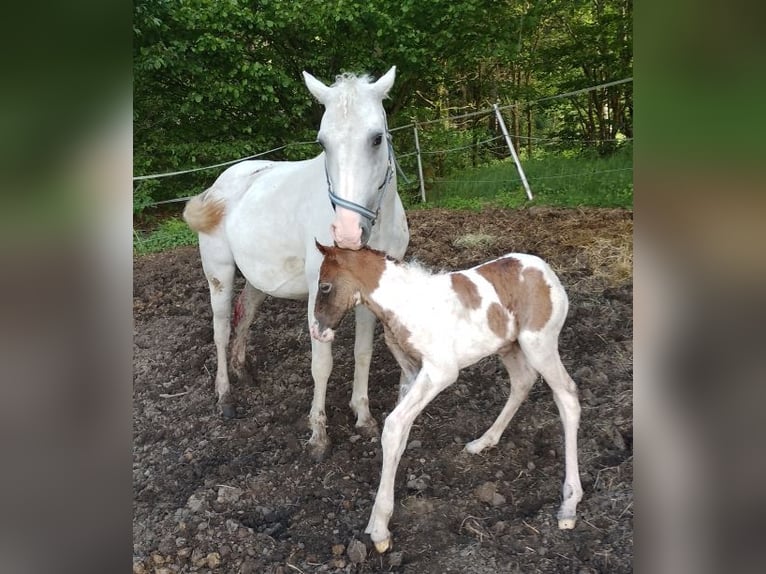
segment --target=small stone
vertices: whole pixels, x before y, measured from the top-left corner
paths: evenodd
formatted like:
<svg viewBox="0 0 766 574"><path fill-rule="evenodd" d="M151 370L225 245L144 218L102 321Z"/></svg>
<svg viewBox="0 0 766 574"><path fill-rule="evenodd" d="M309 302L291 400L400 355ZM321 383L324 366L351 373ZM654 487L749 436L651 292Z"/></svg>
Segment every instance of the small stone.
<svg viewBox="0 0 766 574"><path fill-rule="evenodd" d="M496 492L495 492L492 498L491 502L492 506L497 507L504 505L506 502L506 498L502 495Z"/></svg>
<svg viewBox="0 0 766 574"><path fill-rule="evenodd" d="M397 567L401 566L403 559L403 551L390 552L388 556L388 561L389 567Z"/></svg>
<svg viewBox="0 0 766 574"><path fill-rule="evenodd" d="M355 434L350 437L349 440L352 444L355 443L362 438L361 435Z"/></svg>
<svg viewBox="0 0 766 574"><path fill-rule="evenodd" d="M422 476L408 480L407 484L407 488L413 490L421 491L425 490L428 486L426 479L431 478L427 475L422 475Z"/></svg>
<svg viewBox="0 0 766 574"><path fill-rule="evenodd" d="M192 494L187 501L187 506L191 511L196 513L202 511L205 505L205 501L204 498L200 497L195 494Z"/></svg>
<svg viewBox="0 0 766 574"><path fill-rule="evenodd" d="M154 569L154 574L174 574L172 570L170 568L163 566L164 567L159 567Z"/></svg>
<svg viewBox="0 0 766 574"><path fill-rule="evenodd" d="M213 552L206 555L206 560L208 567L213 568L217 568L221 563L221 555L217 552Z"/></svg>
<svg viewBox="0 0 766 574"><path fill-rule="evenodd" d="M237 502L243 494L243 490L239 488L235 487L224 486L220 486L218 490L217 497L217 502L222 503L230 503Z"/></svg>
<svg viewBox="0 0 766 574"><path fill-rule="evenodd" d="M348 547L347 554L350 561L354 564L358 564L366 561L367 551L366 545L362 542L358 540L352 540Z"/></svg>
<svg viewBox="0 0 766 574"><path fill-rule="evenodd" d="M532 471L535 470L536 466L534 462L530 461L527 464L527 466L528 470Z"/></svg>
<svg viewBox="0 0 766 574"><path fill-rule="evenodd" d="M190 556L191 554L191 549L187 547L182 547L184 548L180 548L177 552L177 555L179 559L184 560Z"/></svg>
<svg viewBox="0 0 766 574"><path fill-rule="evenodd" d="M485 482L476 489L475 494L479 500L488 504L493 504L494 498L496 494L496 484L493 482Z"/></svg>
<svg viewBox="0 0 766 574"><path fill-rule="evenodd" d="M192 550L191 559L192 563L196 566L203 566L206 562L206 558L202 550L196 548Z"/></svg>
<svg viewBox="0 0 766 574"><path fill-rule="evenodd" d="M343 554L345 550L345 545L341 544L336 544L332 546L332 554L335 556L339 556Z"/></svg>
<svg viewBox="0 0 766 574"><path fill-rule="evenodd" d="M413 440L406 446L407 450L418 449L422 447L422 441L418 440Z"/></svg>
<svg viewBox="0 0 766 574"><path fill-rule="evenodd" d="M344 559L340 557L336 558L332 562L333 567L338 568L343 568L347 565Z"/></svg>
<svg viewBox="0 0 766 574"><path fill-rule="evenodd" d="M151 556L152 562L156 565L161 565L165 563L165 559L161 554L157 553L153 553Z"/></svg>
<svg viewBox="0 0 766 574"><path fill-rule="evenodd" d="M141 561L137 561L133 563L133 567L132 570L133 574L146 574L147 572L146 568L143 562Z"/></svg>
<svg viewBox="0 0 766 574"><path fill-rule="evenodd" d="M226 530L230 533L236 533L239 527L239 523L232 519L227 519L225 523Z"/></svg>
<svg viewBox="0 0 766 574"><path fill-rule="evenodd" d="M502 535L505 530L506 530L507 524L505 521L497 521L490 529L493 535L498 536Z"/></svg>
<svg viewBox="0 0 766 574"><path fill-rule="evenodd" d="M158 550L160 554L167 555L171 555L175 553L177 548L175 540L171 538L163 539L158 546Z"/></svg>

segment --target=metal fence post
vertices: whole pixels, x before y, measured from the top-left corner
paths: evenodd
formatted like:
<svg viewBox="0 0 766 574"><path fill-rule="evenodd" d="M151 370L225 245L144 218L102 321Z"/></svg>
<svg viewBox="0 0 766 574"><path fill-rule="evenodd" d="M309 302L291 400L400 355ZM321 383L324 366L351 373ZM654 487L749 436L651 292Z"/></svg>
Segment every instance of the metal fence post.
<svg viewBox="0 0 766 574"><path fill-rule="evenodd" d="M421 195L422 202L426 203L426 199L423 173L421 156L421 152L419 144L417 125L413 126L414 134L414 140L416 149L419 178Z"/></svg>
<svg viewBox="0 0 766 574"><path fill-rule="evenodd" d="M511 140L497 103L494 103L493 107L500 126L516 166L529 200L533 199L532 193L519 159Z"/></svg>

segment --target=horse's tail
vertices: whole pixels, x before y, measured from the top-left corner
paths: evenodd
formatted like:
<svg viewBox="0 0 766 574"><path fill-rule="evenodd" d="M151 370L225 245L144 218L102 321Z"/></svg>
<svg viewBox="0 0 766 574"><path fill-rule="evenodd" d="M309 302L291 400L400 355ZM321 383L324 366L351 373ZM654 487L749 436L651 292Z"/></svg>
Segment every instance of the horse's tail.
<svg viewBox="0 0 766 574"><path fill-rule="evenodd" d="M183 218L190 228L196 232L210 234L219 226L223 218L225 211L225 204L222 199L213 197L209 190L195 196L187 202L186 206L183 213Z"/></svg>

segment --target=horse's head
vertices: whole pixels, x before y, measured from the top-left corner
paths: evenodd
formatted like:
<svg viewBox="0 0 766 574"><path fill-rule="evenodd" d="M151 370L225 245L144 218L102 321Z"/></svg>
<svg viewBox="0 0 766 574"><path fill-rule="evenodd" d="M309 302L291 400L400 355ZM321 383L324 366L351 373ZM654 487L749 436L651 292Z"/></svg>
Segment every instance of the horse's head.
<svg viewBox="0 0 766 574"><path fill-rule="evenodd" d="M395 187L395 172L385 112L382 101L394 83L395 66L374 83L366 76L340 75L332 86L327 86L306 72L302 72L308 89L325 108L317 140L324 149L325 165L330 200L335 210L335 218L331 227L332 239L342 248L359 249L368 242L383 197L391 186Z"/></svg>

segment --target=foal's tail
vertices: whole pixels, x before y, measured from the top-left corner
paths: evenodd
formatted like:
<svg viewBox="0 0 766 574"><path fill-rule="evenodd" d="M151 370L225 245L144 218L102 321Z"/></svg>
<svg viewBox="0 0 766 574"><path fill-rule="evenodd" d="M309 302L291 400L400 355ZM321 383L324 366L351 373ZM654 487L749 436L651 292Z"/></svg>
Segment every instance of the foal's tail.
<svg viewBox="0 0 766 574"><path fill-rule="evenodd" d="M223 218L225 210L225 205L222 199L213 197L208 190L188 200L183 213L183 218L190 228L196 232L210 234L218 227Z"/></svg>

